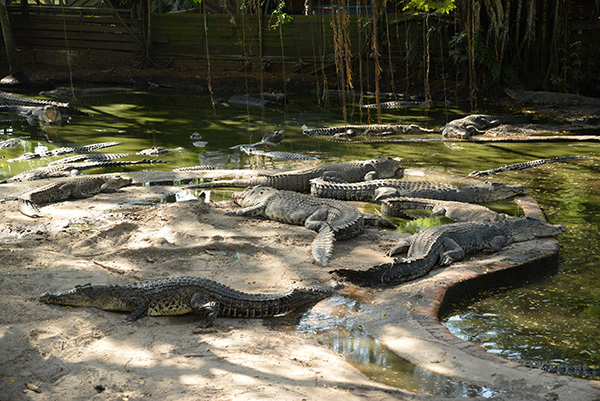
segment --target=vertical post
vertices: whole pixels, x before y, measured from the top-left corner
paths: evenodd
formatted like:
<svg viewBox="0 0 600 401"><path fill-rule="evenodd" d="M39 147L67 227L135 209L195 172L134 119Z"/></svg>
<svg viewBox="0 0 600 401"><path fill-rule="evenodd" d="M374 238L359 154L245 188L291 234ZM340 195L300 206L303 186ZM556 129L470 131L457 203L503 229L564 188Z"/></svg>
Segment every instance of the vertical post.
<svg viewBox="0 0 600 401"><path fill-rule="evenodd" d="M21 65L19 62L17 53L16 49L16 45L11 27L6 5L6 0L0 0L0 23L2 28L2 32L4 40L9 68L9 74L13 75L21 72Z"/></svg>

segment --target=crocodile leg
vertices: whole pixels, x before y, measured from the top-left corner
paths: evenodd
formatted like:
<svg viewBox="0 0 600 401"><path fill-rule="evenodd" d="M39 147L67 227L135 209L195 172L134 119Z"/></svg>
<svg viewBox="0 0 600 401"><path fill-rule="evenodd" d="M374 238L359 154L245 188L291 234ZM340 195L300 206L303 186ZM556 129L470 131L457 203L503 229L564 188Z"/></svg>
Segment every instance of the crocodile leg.
<svg viewBox="0 0 600 401"><path fill-rule="evenodd" d="M208 302L206 298L203 294L199 293L194 293L190 301L190 305L193 311L198 315L206 317L206 321L200 323L196 328L208 328L213 326L218 313L218 303L214 301Z"/></svg>
<svg viewBox="0 0 600 401"><path fill-rule="evenodd" d="M133 297L127 300L127 306L132 308L132 312L127 316L126 321L133 322L146 315L148 308L148 303L145 299L137 297Z"/></svg>
<svg viewBox="0 0 600 401"><path fill-rule="evenodd" d="M457 261L464 259L465 255L464 249L459 245L451 238L444 238L444 248L447 250L441 254L439 260L439 266L447 266Z"/></svg>
<svg viewBox="0 0 600 401"><path fill-rule="evenodd" d="M414 235L407 238L401 239L398 242L393 248L386 253L386 255L391 257L392 256L401 253L406 253L408 250L413 241Z"/></svg>
<svg viewBox="0 0 600 401"><path fill-rule="evenodd" d="M87 194L82 192L81 189L76 186L73 186L71 189L71 196L74 198L78 199L82 199L89 198L93 196L93 194Z"/></svg>

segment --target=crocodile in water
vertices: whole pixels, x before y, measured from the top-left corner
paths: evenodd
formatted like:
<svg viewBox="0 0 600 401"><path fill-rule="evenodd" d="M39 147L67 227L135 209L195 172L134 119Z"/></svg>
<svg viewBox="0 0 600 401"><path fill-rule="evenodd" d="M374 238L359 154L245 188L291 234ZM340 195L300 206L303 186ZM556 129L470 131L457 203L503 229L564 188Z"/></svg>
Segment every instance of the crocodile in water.
<svg viewBox="0 0 600 401"><path fill-rule="evenodd" d="M63 164L78 163L82 162L99 161L103 161L112 160L129 156L131 154L125 153L112 153L108 154L104 153L91 153L87 154L84 154L72 156L53 161L48 164L50 165Z"/></svg>
<svg viewBox="0 0 600 401"><path fill-rule="evenodd" d="M124 93L134 91L130 88L120 87L109 87L87 88L58 87L52 90L39 92L39 95L42 96L54 98L74 98L90 96L100 96L113 94Z"/></svg>
<svg viewBox="0 0 600 401"><path fill-rule="evenodd" d="M166 148L158 146L159 147L154 147L142 150L143 151L137 152L137 155L143 155L156 156L174 152L179 152L184 151L184 147L170 148Z"/></svg>
<svg viewBox="0 0 600 401"><path fill-rule="evenodd" d="M539 159L531 161L524 162L512 164L507 165L482 171L474 171L468 174L470 176L483 177L497 174L509 171L519 171L528 169L540 166L547 164L567 161L572 160L577 160L587 158L587 156L576 155L574 156L562 156L550 158Z"/></svg>
<svg viewBox="0 0 600 401"><path fill-rule="evenodd" d="M18 146L21 142L22 141L18 138L11 138L9 139L0 141L0 149L2 149L14 147Z"/></svg>
<svg viewBox="0 0 600 401"><path fill-rule="evenodd" d="M462 186L451 184L427 181L408 181L388 179L383 179L352 183L341 183L334 180L316 178L311 181L311 194L317 197L351 201L374 201L378 202L386 198L397 197L414 197L473 203L483 203L506 199L527 191L523 185L511 185L486 181L476 185Z"/></svg>
<svg viewBox="0 0 600 401"><path fill-rule="evenodd" d="M208 165L199 165L195 166L190 166L173 169L172 171L192 171L209 170L213 170L217 169L217 167Z"/></svg>
<svg viewBox="0 0 600 401"><path fill-rule="evenodd" d="M480 222L497 221L506 219L508 215L496 212L484 206L464 202L446 201L424 198L400 197L382 199L381 206L381 211L383 214L395 217L410 218L405 212L406 210L423 209L431 210L433 216L444 216L458 222Z"/></svg>
<svg viewBox="0 0 600 401"><path fill-rule="evenodd" d="M239 149L243 147L252 147L265 144L274 144L276 145L282 142L285 136L285 129L280 130L267 132L262 138L261 141L251 144L242 144L233 146L228 149Z"/></svg>
<svg viewBox="0 0 600 401"><path fill-rule="evenodd" d="M59 164L51 166L38 168L21 173L0 182L0 183L13 182L18 182L31 181L50 178L66 177L76 175L83 170L98 168L110 168L144 164L152 164L167 163L163 161L151 159L142 159L144 160L132 161L96 161L80 163Z"/></svg>
<svg viewBox="0 0 600 401"><path fill-rule="evenodd" d="M63 122L63 116L60 110L56 107L52 105L38 106L14 105L0 105L0 113L10 113L18 115L25 118L30 125L35 125L39 123L43 125L54 124L59 124Z"/></svg>
<svg viewBox="0 0 600 401"><path fill-rule="evenodd" d="M333 136L337 137L346 136L356 136L360 135L365 136L390 135L413 134L421 134L432 133L433 130L422 128L416 125L371 124L373 125L349 125L337 127L321 128L310 129L305 125L302 126L302 134L309 136Z"/></svg>
<svg viewBox="0 0 600 401"><path fill-rule="evenodd" d="M485 130L505 124L528 123L532 120L531 116L527 115L508 115L504 116L498 115L473 114L460 119L453 120L446 124L440 131L444 137L449 138L469 139L474 135L481 135L485 133Z"/></svg>
<svg viewBox="0 0 600 401"><path fill-rule="evenodd" d="M118 189L131 184L132 179L128 178L123 178L119 176L97 175L71 178L61 182L51 183L24 193L18 197L19 209L23 214L32 217L43 217L39 210L39 206L43 204L54 203L72 198L79 199L87 198L101 192L108 193L116 192Z"/></svg>
<svg viewBox="0 0 600 401"><path fill-rule="evenodd" d="M464 259L466 254L481 251L494 252L511 243L531 240L536 238L553 236L564 233L566 229L561 225L550 225L543 221L528 217L510 217L502 221L494 222L473 222L455 223L432 227L399 242L388 254L390 256L407 250L407 258L398 257L392 262L375 266L365 271L359 271L347 269L340 269L330 272L341 278L362 285L396 284L412 280L425 275L436 266L443 267Z"/></svg>
<svg viewBox="0 0 600 401"><path fill-rule="evenodd" d="M122 142L108 142L104 143L99 143L82 146L70 147L63 147L51 150L52 151L45 151L37 153L26 153L21 156L20 157L8 160L9 162L29 160L41 158L46 157L51 157L74 153L86 153L110 147L116 146L122 144Z"/></svg>
<svg viewBox="0 0 600 401"><path fill-rule="evenodd" d="M301 154L281 151L264 151L247 146L242 146L238 148L243 152L249 155L252 155L268 157L273 159L286 160L319 160L314 157Z"/></svg>
<svg viewBox="0 0 600 401"><path fill-rule="evenodd" d="M228 213L240 216L263 216L273 220L291 224L302 225L319 233L312 244L312 253L315 259L323 265L327 264L331 258L333 251L333 244L336 239L346 239L354 237L363 231L365 222L361 212L355 207L344 202L328 199L320 199L307 195L291 191L279 190L271 187L261 186L256 186L232 194L232 200L243 208Z"/></svg>
<svg viewBox="0 0 600 401"><path fill-rule="evenodd" d="M246 187L258 185L263 185L270 186L275 188L300 192L309 192L311 187L310 180L319 177L329 177L348 182L357 182L365 179L384 178L392 177L401 175L403 171L401 158L380 157L364 161L351 161L297 170L270 175L265 175L246 179L214 181L190 185L184 188L239 187Z"/></svg>
<svg viewBox="0 0 600 401"><path fill-rule="evenodd" d="M69 115L87 115L87 114L73 107L68 103L54 101L50 100L36 99L26 97L11 93L0 91L0 105L17 106L24 106L43 107L49 105L59 109L63 113Z"/></svg>
<svg viewBox="0 0 600 401"><path fill-rule="evenodd" d="M264 318L287 314L331 296L334 291L326 288L297 287L281 294L251 294L238 291L209 279L194 277L178 277L121 285L99 285L85 284L66 291L42 294L39 301L51 304L90 307L112 311L131 312L125 320L134 321L145 316L169 316L195 313L207 319L200 327L209 327L213 325L216 317L257 318Z"/></svg>

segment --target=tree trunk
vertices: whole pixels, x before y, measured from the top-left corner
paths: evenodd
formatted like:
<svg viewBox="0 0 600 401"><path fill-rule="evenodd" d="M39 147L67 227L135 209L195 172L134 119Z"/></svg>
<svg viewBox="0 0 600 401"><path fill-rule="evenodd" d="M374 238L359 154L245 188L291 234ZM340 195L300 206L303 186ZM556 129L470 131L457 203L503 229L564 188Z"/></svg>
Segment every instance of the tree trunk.
<svg viewBox="0 0 600 401"><path fill-rule="evenodd" d="M5 0L0 0L0 22L5 45L9 68L9 74L14 75L21 72L21 65L18 59L14 38L11 27L6 5Z"/></svg>

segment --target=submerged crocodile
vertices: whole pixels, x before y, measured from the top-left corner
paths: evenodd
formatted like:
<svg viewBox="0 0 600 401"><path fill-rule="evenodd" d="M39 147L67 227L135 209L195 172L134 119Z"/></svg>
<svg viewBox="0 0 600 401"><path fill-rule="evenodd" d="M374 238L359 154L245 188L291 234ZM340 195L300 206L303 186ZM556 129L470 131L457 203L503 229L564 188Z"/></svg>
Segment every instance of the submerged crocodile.
<svg viewBox="0 0 600 401"><path fill-rule="evenodd" d="M144 160L132 161L97 161L78 163L59 164L46 167L42 167L24 172L16 175L0 182L0 184L10 182L18 182L31 181L49 178L67 177L79 174L83 170L98 168L110 168L144 164L150 164L167 163L163 161L151 159L142 159Z"/></svg>
<svg viewBox="0 0 600 401"><path fill-rule="evenodd" d="M112 94L124 93L134 91L130 88L120 87L109 87L87 88L58 87L52 90L39 92L39 95L42 96L54 98L73 98L91 96L100 96Z"/></svg>
<svg viewBox="0 0 600 401"><path fill-rule="evenodd" d="M211 280L197 277L177 277L122 285L79 285L72 289L54 293L48 292L40 296L40 301L44 303L95 308L112 311L130 312L126 319L128 321L135 321L145 316L170 316L194 313L207 320L198 327L212 327L216 317L257 318L267 318L291 313L302 307L315 303L332 295L333 291L327 288L295 287L286 292L277 294L251 294L238 291Z"/></svg>
<svg viewBox="0 0 600 401"><path fill-rule="evenodd" d="M174 152L180 152L186 150L182 147L172 148L166 148L158 146L159 147L154 147L142 150L142 151L135 153L138 155L143 155L156 156Z"/></svg>
<svg viewBox="0 0 600 401"><path fill-rule="evenodd" d="M282 142L285 136L285 129L280 130L267 132L262 138L261 141L251 144L242 144L233 146L228 149L239 149L243 147L252 147L265 144L278 144Z"/></svg>
<svg viewBox="0 0 600 401"><path fill-rule="evenodd" d="M383 199L381 203L381 213L391 216L406 218L410 218L405 212L406 210L423 209L431 210L433 216L444 216L458 222L480 222L497 221L506 219L508 215L496 212L484 206L465 202L447 201L423 198L401 197Z"/></svg>
<svg viewBox="0 0 600 401"><path fill-rule="evenodd" d="M333 253L333 244L336 239L342 240L354 237L363 231L365 222L361 212L354 206L344 202L328 199L320 199L296 192L281 190L264 186L256 186L232 194L233 201L244 208L229 212L228 214L242 216L263 216L269 219L291 224L302 225L318 233L312 245L312 253L314 257L320 264L325 265L329 262Z"/></svg>
<svg viewBox="0 0 600 401"><path fill-rule="evenodd" d="M81 146L71 147L63 147L51 150L52 151L45 151L37 153L26 153L21 156L20 157L8 160L9 162L29 160L47 157L51 157L74 153L86 153L110 147L116 146L122 144L122 142L106 142L104 143L99 143Z"/></svg>
<svg viewBox="0 0 600 401"><path fill-rule="evenodd" d="M84 154L72 156L53 161L49 163L50 166L58 164L66 164L83 162L98 161L106 161L131 156L127 153L112 153L108 154L104 153L91 153L89 154Z"/></svg>
<svg viewBox="0 0 600 401"><path fill-rule="evenodd" d="M266 157L274 159L283 160L318 160L317 158L303 154L295 153L280 151L270 151L268 152L253 148L249 146L241 146L239 149L243 152L249 155L253 155Z"/></svg>
<svg viewBox="0 0 600 401"><path fill-rule="evenodd" d="M587 156L576 155L574 156L562 156L550 158L539 159L531 161L524 162L506 165L496 168L480 171L474 171L468 174L470 176L483 177L497 174L509 171L520 171L540 166L547 164L567 161L572 160L577 160L587 158Z"/></svg>
<svg viewBox="0 0 600 401"><path fill-rule="evenodd" d="M554 236L564 233L566 229L563 225L550 225L543 221L528 217L510 217L502 221L494 222L472 222L456 223L432 227L399 242L393 249L388 252L390 256L407 250L407 258L398 257L392 262L375 266L363 271L359 271L347 269L339 269L331 271L336 276L354 283L363 285L396 284L413 280L426 274L436 266L443 267L464 259L466 254L481 251L496 252L506 245L516 242L528 241L536 238Z"/></svg>
<svg viewBox="0 0 600 401"><path fill-rule="evenodd" d="M487 129L496 127L505 124L527 123L531 121L531 116L527 115L507 115L505 116L497 115L473 114L460 119L453 120L446 124L440 131L444 137L449 138L469 139L474 135L483 135Z"/></svg>
<svg viewBox="0 0 600 401"><path fill-rule="evenodd" d="M378 202L386 198L403 196L473 203L483 203L506 199L526 192L526 187L519 185L511 185L486 181L476 185L462 186L451 184L427 181L407 181L388 179L375 180L353 183L340 183L333 180L316 178L311 181L311 194L317 197L351 201L374 201Z"/></svg>
<svg viewBox="0 0 600 401"><path fill-rule="evenodd" d="M116 192L118 189L131 184L132 179L118 176L99 175L97 176L88 176L72 178L66 180L62 182L51 183L24 193L18 197L19 209L24 215L31 217L43 217L39 209L40 205L59 202L70 198L81 199L90 197L100 192L107 193Z"/></svg>
<svg viewBox="0 0 600 401"><path fill-rule="evenodd" d="M297 170L270 175L266 175L245 179L215 181L185 186L184 189L197 188L226 187L248 187L258 185L264 185L280 189L302 192L309 192L311 187L310 180L319 177L329 177L348 182L357 182L365 179L384 178L393 177L402 174L402 159L381 156L376 158L364 161L351 161Z"/></svg>
<svg viewBox="0 0 600 401"><path fill-rule="evenodd" d="M285 94L269 93L260 93L258 94L254 94L234 95L229 98L227 102L230 105L238 106L243 107L259 107L257 108L265 107L270 108L283 106L286 102L286 98Z"/></svg>
<svg viewBox="0 0 600 401"><path fill-rule="evenodd" d="M302 134L309 136L333 136L337 137L346 136L367 136L390 135L413 134L419 134L432 133L433 130L422 128L416 125L371 124L373 125L350 125L335 127L310 129L305 125L302 126Z"/></svg>

